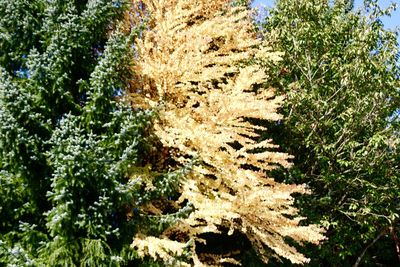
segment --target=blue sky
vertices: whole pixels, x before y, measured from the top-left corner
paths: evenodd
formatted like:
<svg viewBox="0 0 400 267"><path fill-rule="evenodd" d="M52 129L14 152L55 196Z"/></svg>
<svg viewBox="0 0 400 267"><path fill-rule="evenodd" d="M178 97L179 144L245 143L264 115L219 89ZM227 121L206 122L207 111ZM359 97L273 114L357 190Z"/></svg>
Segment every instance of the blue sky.
<svg viewBox="0 0 400 267"><path fill-rule="evenodd" d="M394 2L398 4L398 6L397 10L393 13L391 17L387 17L383 18L384 25L389 29L394 29L395 27L399 27L400 29L400 0L378 0L379 4L383 7L387 7L391 2ZM258 7L262 6L263 5L268 6L272 6L273 5L275 1L273 0L254 0L253 5L253 6ZM355 0L355 7L360 6L362 5L363 1L364 0ZM399 35L399 39L400 41L400 37ZM292 0L295 1L297 0Z"/></svg>

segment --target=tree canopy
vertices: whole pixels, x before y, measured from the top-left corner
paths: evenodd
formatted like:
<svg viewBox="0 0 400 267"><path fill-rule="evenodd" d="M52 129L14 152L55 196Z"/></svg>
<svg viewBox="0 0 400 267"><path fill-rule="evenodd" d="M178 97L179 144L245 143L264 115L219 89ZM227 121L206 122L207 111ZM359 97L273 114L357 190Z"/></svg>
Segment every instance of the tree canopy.
<svg viewBox="0 0 400 267"><path fill-rule="evenodd" d="M399 90L400 86L399 51L397 33L385 29L380 17L390 13L394 6L382 9L373 1L365 1L365 9L354 9L352 1L293 1L280 0L261 24L267 42L273 49L285 52L281 64L276 70L277 76L272 76L270 82L279 89L279 93L288 96L281 113L286 117L281 123L273 126L274 141L287 152L295 156L293 169L279 173L283 181L308 184L314 193L299 201L298 205L311 222L319 222L326 227L328 240L316 249L312 257L315 265L347 266L364 257L366 265L396 261L394 249L378 249L387 246L395 247L388 235L397 240L399 209L398 203L399 197ZM381 242L374 251L373 245L378 237Z"/></svg>
<svg viewBox="0 0 400 267"><path fill-rule="evenodd" d="M129 180L129 174L134 167L146 164L143 156L151 147L149 131L152 112L135 111L119 97L126 84L130 51L129 41L135 36L135 32L124 34L117 19L123 17L125 9L118 1L38 1L0 1L0 51L0 204L0 263L9 266L118 266L133 259L134 253L129 247L133 236L139 224L127 219L127 210L135 204L140 205L139 200L153 197ZM141 227L151 227L147 224Z"/></svg>
<svg viewBox="0 0 400 267"><path fill-rule="evenodd" d="M384 28L380 17L390 14L394 6L382 10L375 1L365 1L364 9L354 9L354 1L336 0L278 0L263 20L256 22L248 0L88 0L84 1L36 0L0 1L0 266L252 266L302 264L313 266L359 266L394 265L400 261L399 220L400 73L397 34Z"/></svg>

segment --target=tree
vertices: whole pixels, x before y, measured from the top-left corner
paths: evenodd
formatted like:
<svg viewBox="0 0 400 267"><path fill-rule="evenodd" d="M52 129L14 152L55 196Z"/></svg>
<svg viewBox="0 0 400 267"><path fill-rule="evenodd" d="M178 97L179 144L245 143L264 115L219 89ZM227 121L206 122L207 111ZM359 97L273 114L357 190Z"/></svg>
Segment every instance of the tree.
<svg viewBox="0 0 400 267"><path fill-rule="evenodd" d="M312 253L312 266L348 266L364 262L365 266L378 264L393 264L397 261L395 247L400 248L397 237L399 218L399 190L400 185L399 168L399 100L400 74L398 62L399 47L396 41L397 33L384 29L381 17L390 14L393 6L385 10L380 8L375 1L365 1L365 9L353 10L353 1L293 1L279 0L261 25L266 41L273 49L285 52L281 64L275 69L277 76L272 75L269 83L278 88L278 95L286 94L287 98L282 109L285 119L271 126L270 131L275 142L285 151L295 156L293 168L275 173L283 181L293 183L307 183L314 193L301 199L297 204L312 223L321 222L327 229L328 240L316 249L308 248Z"/></svg>
<svg viewBox="0 0 400 267"><path fill-rule="evenodd" d="M153 138L150 133L152 113L133 109L121 96L130 76L131 48L129 44L141 30L137 28L127 32L119 21L123 16L127 6L119 1L96 0L82 1L49 1L45 0L17 1L0 1L0 219L0 264L8 266L117 266L128 263L135 257L135 253L129 246L137 229L154 228L172 221L146 220L137 214L145 202L172 192L177 181L183 172L157 174L156 181L163 184L163 189L144 190L144 183L134 177L147 175L145 166L151 162L150 158L142 155L151 155Z"/></svg>
<svg viewBox="0 0 400 267"><path fill-rule="evenodd" d="M133 45L136 49L134 72L136 76L130 86L133 107L158 111L154 128L164 150L161 158L170 162L166 167L171 169L193 163L191 170L182 185L178 203L189 203L194 207L189 217L168 228L158 236L140 232L135 238L133 245L143 257L148 256L174 265L239 264L233 251L219 251L215 247L204 251L201 244L210 240L215 234L221 240L233 234L240 234L250 242L265 263L273 256L286 258L295 263L304 263L309 260L287 242L286 237L296 242L306 241L316 243L323 238L319 227L315 225L300 226L301 219L297 215L297 209L292 207L294 193L307 193L304 186L278 183L264 173L279 166L289 167L289 155L277 152L270 139L259 139L265 128L260 125L261 121L277 121L283 117L275 112L282 103L283 97L274 97L274 90L262 87L269 69L261 68L257 63L262 58L273 64L280 59L280 53L258 48L262 45L256 39L248 10L229 1L170 1L134 1L135 7L126 21L128 25L143 20L147 21L146 29ZM148 208L148 213L155 216L167 213L170 207L155 203ZM135 14L141 14L142 20L135 19Z"/></svg>

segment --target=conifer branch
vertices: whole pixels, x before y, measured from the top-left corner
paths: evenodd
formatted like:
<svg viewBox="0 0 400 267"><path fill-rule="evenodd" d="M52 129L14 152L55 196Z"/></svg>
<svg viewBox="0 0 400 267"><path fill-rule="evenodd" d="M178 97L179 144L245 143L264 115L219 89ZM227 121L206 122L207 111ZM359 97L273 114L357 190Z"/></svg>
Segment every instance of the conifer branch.
<svg viewBox="0 0 400 267"><path fill-rule="evenodd" d="M194 210L189 217L168 231L184 233L189 239L200 242L200 235L206 233L221 233L229 235L238 232L246 235L264 261L268 262L267 248L277 256L287 258L293 263L304 264L308 259L284 241L287 236L300 243L304 241L316 243L323 239L321 229L317 225L299 226L300 219L293 205L292 193L308 193L303 185L289 185L276 182L265 173L279 166L289 167L290 155L278 152L270 140L259 141L261 132L266 128L251 122L248 118L265 121L276 121L283 118L277 112L284 98L274 96L274 90L270 88L256 89L266 81L266 71L260 65L247 63L252 59L265 58L272 62L279 61L281 53L259 48L261 44L255 37L249 11L242 7L235 7L227 1L185 0L146 0L139 3L134 0L134 6L140 6L141 10L131 14L147 14L148 28L134 45L137 53L134 71L137 76L132 82L131 93L133 105L142 108L156 108L160 113L154 129L164 146L176 152L170 155L178 164L184 164L194 157L199 158L202 163L195 166L181 187L180 203L189 202L193 204ZM139 250L139 254L166 260L165 250L180 254L182 250L176 249L174 241L158 240L155 253L149 250L149 236L142 239L136 238L133 245ZM192 260L196 266L202 266L201 256L196 254L196 241L192 245ZM224 261L233 261L215 256L215 262L209 264L220 264ZM230 229L225 233L220 229Z"/></svg>

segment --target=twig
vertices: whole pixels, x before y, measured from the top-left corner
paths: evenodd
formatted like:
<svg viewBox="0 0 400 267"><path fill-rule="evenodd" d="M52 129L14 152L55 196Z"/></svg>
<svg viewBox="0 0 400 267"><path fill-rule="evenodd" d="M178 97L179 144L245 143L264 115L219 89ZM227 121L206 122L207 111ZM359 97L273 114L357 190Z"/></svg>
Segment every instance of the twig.
<svg viewBox="0 0 400 267"><path fill-rule="evenodd" d="M396 250L397 256L400 262L400 243L399 238L398 238L394 229L394 227L390 227L390 232L392 236L393 240L394 241Z"/></svg>
<svg viewBox="0 0 400 267"><path fill-rule="evenodd" d="M366 247L365 248L357 259L357 260L353 266L354 267L358 267L360 265L361 261L365 254L368 249L378 241L381 237L387 233L387 228L385 228L385 229L381 231L379 235Z"/></svg>

